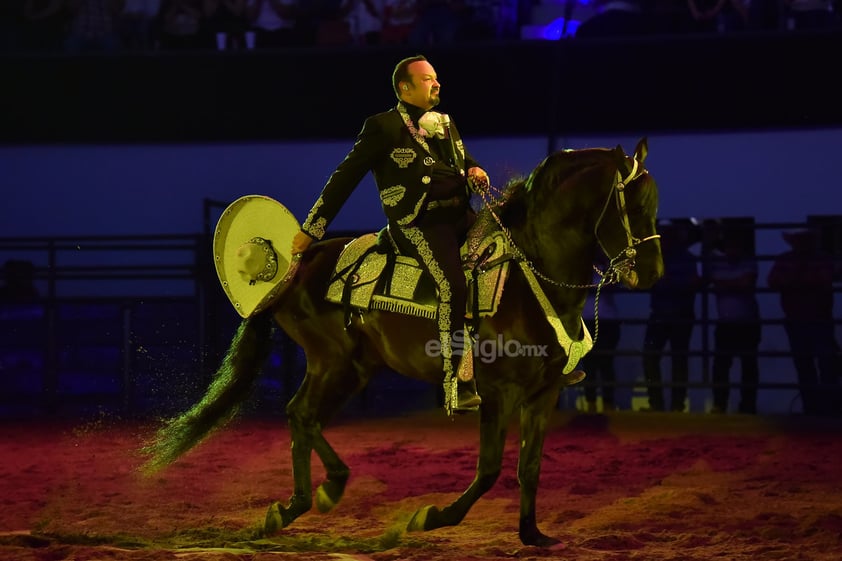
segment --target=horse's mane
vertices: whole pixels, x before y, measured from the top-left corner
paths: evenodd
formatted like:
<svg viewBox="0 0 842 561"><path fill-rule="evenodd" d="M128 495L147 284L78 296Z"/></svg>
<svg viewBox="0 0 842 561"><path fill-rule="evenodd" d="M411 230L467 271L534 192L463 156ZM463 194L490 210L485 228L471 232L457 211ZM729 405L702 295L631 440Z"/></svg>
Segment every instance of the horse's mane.
<svg viewBox="0 0 842 561"><path fill-rule="evenodd" d="M575 150L559 150L549 155L527 176L519 176L511 178L504 187L499 198L498 212L504 224L509 225L520 222L525 216L527 199L531 197L557 196L575 187L578 183L567 180L597 165L614 164L611 155L612 150L605 148L587 148Z"/></svg>

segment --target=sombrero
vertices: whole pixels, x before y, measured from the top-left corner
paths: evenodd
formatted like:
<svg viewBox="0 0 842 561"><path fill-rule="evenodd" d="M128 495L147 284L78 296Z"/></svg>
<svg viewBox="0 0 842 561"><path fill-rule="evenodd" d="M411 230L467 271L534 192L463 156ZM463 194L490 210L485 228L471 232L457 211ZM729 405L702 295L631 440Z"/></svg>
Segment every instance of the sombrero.
<svg viewBox="0 0 842 561"><path fill-rule="evenodd" d="M298 261L291 258L292 239L300 229L300 225L292 213L278 201L264 195L248 195L240 198L229 205L222 214L216 226L213 242L214 264L223 289L236 310L245 319L267 308L280 293L286 282L294 274Z"/></svg>

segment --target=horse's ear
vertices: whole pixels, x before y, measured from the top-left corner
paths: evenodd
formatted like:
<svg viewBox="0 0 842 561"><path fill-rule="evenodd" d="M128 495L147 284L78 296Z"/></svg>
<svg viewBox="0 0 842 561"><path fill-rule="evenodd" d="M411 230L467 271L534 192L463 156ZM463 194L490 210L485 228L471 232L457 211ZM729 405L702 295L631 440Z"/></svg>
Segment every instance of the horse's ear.
<svg viewBox="0 0 842 561"><path fill-rule="evenodd" d="M642 137L637 144L634 152L634 156L637 161L643 164L648 154L648 137Z"/></svg>
<svg viewBox="0 0 842 561"><path fill-rule="evenodd" d="M616 160L618 168L623 169L626 164L626 154L622 146L618 144L613 151L615 160Z"/></svg>

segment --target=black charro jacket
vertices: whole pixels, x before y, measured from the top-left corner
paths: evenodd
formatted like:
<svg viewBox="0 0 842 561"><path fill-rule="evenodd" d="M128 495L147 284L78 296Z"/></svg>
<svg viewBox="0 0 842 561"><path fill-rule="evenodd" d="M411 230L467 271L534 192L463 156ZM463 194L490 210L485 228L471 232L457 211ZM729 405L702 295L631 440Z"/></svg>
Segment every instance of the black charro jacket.
<svg viewBox="0 0 842 561"><path fill-rule="evenodd" d="M367 118L353 147L328 180L302 226L302 230L315 239L322 240L329 225L366 174L371 171L378 189L383 210L389 222L402 226L410 224L426 204L432 180L449 172L460 175L467 195L467 169L480 165L465 151L461 138L454 124L449 125L456 156L453 165L439 157L419 131L416 118L410 116L424 114L421 110L401 102L394 108Z"/></svg>

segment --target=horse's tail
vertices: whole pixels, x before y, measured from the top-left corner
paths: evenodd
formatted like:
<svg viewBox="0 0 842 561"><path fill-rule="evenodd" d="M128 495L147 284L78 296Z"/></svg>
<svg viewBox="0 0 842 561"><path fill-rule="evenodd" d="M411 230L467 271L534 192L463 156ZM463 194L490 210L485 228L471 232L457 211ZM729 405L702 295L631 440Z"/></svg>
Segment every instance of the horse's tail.
<svg viewBox="0 0 842 561"><path fill-rule="evenodd" d="M152 442L142 448L142 452L149 457L142 467L143 472L151 474L167 466L205 439L215 430L229 422L237 413L241 404L248 396L272 348L271 332L272 314L267 311L242 321L212 382L202 399L183 414L168 421L157 433Z"/></svg>

